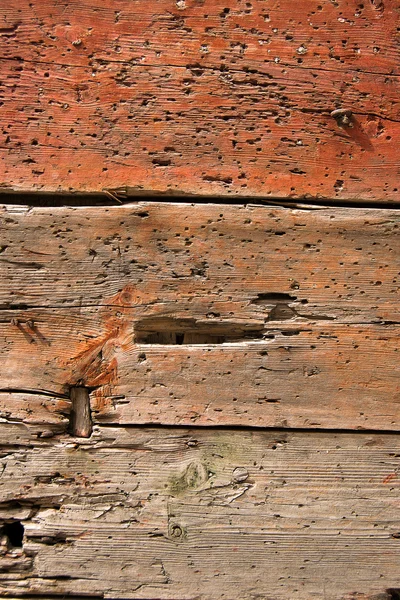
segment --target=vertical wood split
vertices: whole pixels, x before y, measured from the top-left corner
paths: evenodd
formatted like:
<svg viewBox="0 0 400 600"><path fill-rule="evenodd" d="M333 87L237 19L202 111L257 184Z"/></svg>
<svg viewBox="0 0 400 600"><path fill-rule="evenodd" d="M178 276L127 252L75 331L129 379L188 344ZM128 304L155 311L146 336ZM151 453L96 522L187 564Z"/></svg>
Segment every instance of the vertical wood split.
<svg viewBox="0 0 400 600"><path fill-rule="evenodd" d="M75 386L70 388L70 396L72 404L70 418L70 433L74 436L87 438L91 436L92 430L92 421L91 417L89 391L88 388L80 386Z"/></svg>

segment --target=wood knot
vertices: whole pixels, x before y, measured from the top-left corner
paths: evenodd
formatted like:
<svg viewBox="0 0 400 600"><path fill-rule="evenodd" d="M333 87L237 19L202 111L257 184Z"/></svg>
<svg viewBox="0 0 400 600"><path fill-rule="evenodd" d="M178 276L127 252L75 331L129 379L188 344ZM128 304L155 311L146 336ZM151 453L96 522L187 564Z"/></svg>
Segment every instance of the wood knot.
<svg viewBox="0 0 400 600"><path fill-rule="evenodd" d="M177 524L174 524L170 526L170 536L175 539L179 539L183 537L184 535L184 530L181 526Z"/></svg>

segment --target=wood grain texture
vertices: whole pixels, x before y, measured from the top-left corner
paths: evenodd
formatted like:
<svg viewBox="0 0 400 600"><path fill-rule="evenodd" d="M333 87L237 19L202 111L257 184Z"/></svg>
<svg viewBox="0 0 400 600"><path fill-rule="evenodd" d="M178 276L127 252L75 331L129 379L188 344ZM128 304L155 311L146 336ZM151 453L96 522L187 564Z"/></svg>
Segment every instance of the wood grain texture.
<svg viewBox="0 0 400 600"><path fill-rule="evenodd" d="M141 202L120 207L39 208L0 206L1 239L0 274L3 284L0 291L0 309L16 309L50 307L105 307L134 308L144 330L157 328L152 319L163 318L228 319L260 326L267 317L270 322L277 320L371 323L399 322L398 287L400 265L399 212L395 210L356 209L294 210L257 206Z"/></svg>
<svg viewBox="0 0 400 600"><path fill-rule="evenodd" d="M61 2L54 0L12 0L0 8L1 65L0 112L2 121L0 182L3 190L75 191L88 192L116 189L128 194L153 193L330 198L367 202L398 202L399 88L398 31L400 10L396 0L318 2L314 0L280 0L272 4L261 0L159 0L155 3L148 0L95 0ZM338 125L329 113L341 107L353 111L352 127Z"/></svg>
<svg viewBox="0 0 400 600"><path fill-rule="evenodd" d="M36 439L28 427L17 423L0 426L2 462L0 522L22 522L26 532L21 547L11 547L4 538L0 563L0 588L2 596L76 594L111 599L253 599L264 598L304 600L312 599L372 598L397 585L400 566L398 505L399 437L394 435L258 432L96 427L92 439L83 441L75 438ZM15 445L12 439L16 434L22 443Z"/></svg>
<svg viewBox="0 0 400 600"><path fill-rule="evenodd" d="M91 392L91 413L95 423L194 425L220 425L399 430L400 416L398 294L399 219L396 211L350 210L293 211L260 207L139 203L116 208L45 209L3 208L4 234L0 259L2 281L0 323L0 391L19 391L15 418L29 421L28 408L46 393L53 420L44 430L57 432L68 424L70 386L86 386ZM11 408L4 404L5 418L13 419ZM42 410L32 409L38 425Z"/></svg>

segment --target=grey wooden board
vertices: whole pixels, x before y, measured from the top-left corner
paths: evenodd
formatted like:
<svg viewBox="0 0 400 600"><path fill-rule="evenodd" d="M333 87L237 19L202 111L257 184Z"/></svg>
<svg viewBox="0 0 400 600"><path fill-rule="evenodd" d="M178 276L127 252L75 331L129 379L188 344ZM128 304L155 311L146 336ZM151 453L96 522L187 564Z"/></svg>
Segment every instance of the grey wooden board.
<svg viewBox="0 0 400 600"><path fill-rule="evenodd" d="M21 520L26 530L22 548L4 548L0 560L0 589L2 595L39 594L83 594L116 599L212 600L217 599L314 599L336 600L355 593L373 595L399 586L400 560L399 480L400 442L398 435L388 434L218 430L172 428L96 427L89 441L65 436L47 439L37 438L34 426L10 422L0 426L2 476L0 480L0 520Z"/></svg>

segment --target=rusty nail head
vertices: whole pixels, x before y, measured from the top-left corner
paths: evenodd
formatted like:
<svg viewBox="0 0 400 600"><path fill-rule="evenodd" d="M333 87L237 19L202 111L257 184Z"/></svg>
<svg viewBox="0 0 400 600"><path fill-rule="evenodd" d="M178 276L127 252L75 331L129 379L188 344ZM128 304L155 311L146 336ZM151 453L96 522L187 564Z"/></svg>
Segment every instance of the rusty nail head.
<svg viewBox="0 0 400 600"><path fill-rule="evenodd" d="M249 476L249 473L247 469L243 467L236 467L233 471L233 481L236 483L240 483L246 481Z"/></svg>
<svg viewBox="0 0 400 600"><path fill-rule="evenodd" d="M39 433L38 437L41 438L49 438L54 437L54 433L52 430L48 429L45 429Z"/></svg>
<svg viewBox="0 0 400 600"><path fill-rule="evenodd" d="M340 126L345 126L352 127L352 120L353 114L351 110L352 109L335 109L329 114L338 122L336 123Z"/></svg>

